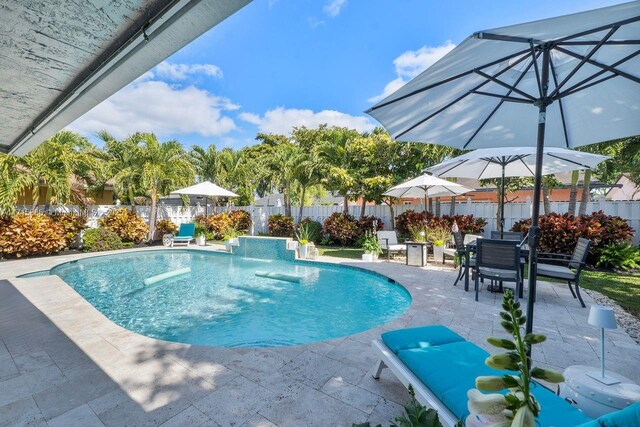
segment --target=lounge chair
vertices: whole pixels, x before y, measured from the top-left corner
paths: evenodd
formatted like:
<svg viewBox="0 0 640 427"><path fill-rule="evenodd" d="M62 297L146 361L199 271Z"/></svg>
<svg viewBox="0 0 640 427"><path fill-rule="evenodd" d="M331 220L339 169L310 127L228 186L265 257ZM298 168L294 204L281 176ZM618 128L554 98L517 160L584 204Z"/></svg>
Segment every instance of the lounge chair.
<svg viewBox="0 0 640 427"><path fill-rule="evenodd" d="M387 251L387 259L390 259L390 254L393 252L398 253L406 251L406 245L398 243L397 235L395 231L376 231L377 238L380 243L382 250Z"/></svg>
<svg viewBox="0 0 640 427"><path fill-rule="evenodd" d="M454 426L460 420L465 420L469 414L467 407L467 391L475 387L476 376L493 375L504 375L503 371L497 371L485 365L485 360L490 354L444 326L435 325L391 331L382 334L381 339L372 341L373 347L380 359L377 363L373 373L374 378L379 378L382 370L387 366L406 388L411 384L415 391L417 400L422 404L438 411L440 420L446 426ZM586 427L634 425L640 418L640 402L632 405L623 410L593 420L559 396L537 383L533 391L542 408L538 421L540 426L575 426Z"/></svg>
<svg viewBox="0 0 640 427"><path fill-rule="evenodd" d="M177 235L173 237L171 243L171 248L177 243L186 243L187 246L189 246L190 242L195 240L194 234L195 234L195 223L186 223L180 225L179 230Z"/></svg>

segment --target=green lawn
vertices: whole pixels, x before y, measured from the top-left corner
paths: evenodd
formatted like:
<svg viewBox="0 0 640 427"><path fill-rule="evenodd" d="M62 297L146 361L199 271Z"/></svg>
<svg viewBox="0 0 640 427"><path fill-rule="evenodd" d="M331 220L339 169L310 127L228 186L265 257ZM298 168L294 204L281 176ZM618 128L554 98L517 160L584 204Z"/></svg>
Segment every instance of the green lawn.
<svg viewBox="0 0 640 427"><path fill-rule="evenodd" d="M613 300L630 313L637 317L640 317L640 275L630 275L599 271L583 271L580 282L581 287L597 291L605 295Z"/></svg>
<svg viewBox="0 0 640 427"><path fill-rule="evenodd" d="M329 246L325 246L319 245L317 246L320 255L335 257L354 259L361 259L361 255L365 252L361 248L347 247Z"/></svg>

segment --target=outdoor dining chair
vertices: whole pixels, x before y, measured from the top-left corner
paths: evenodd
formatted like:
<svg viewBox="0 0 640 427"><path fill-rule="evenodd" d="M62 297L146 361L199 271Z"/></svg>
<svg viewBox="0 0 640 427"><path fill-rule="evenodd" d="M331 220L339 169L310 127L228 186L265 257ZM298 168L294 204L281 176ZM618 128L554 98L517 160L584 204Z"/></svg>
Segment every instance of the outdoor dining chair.
<svg viewBox="0 0 640 427"><path fill-rule="evenodd" d="M475 300L478 301L480 280L485 279L500 282L514 282L519 295L519 291L522 287L521 262L521 249L518 242L510 240L478 239L477 244L475 275Z"/></svg>
<svg viewBox="0 0 640 427"><path fill-rule="evenodd" d="M508 240L519 241L519 242L523 240L523 236L522 232L510 232L506 231L501 233L500 231L491 231L491 239L498 240Z"/></svg>
<svg viewBox="0 0 640 427"><path fill-rule="evenodd" d="M444 248L444 254L450 256L457 258L459 265L458 274L454 282L454 287L467 273L469 268L473 268L475 265L475 257L466 257L466 247L462 233L458 231L459 232L453 232L454 244L453 248Z"/></svg>
<svg viewBox="0 0 640 427"><path fill-rule="evenodd" d="M589 239L579 238L572 255L549 253L538 253L538 258L537 271L538 277L544 277L563 280L567 281L570 290L574 298L578 299L582 307L585 308L585 304L580 294L579 285L580 276L586 261L591 243ZM575 286L575 293L572 287L572 282ZM542 263L539 261L547 261ZM560 263L565 265L557 265Z"/></svg>

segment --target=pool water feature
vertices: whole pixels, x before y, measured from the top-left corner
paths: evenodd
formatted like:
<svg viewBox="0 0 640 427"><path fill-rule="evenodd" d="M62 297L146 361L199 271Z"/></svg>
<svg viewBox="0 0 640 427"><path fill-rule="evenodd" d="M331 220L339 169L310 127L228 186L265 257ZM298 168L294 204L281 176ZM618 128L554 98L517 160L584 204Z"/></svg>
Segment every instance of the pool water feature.
<svg viewBox="0 0 640 427"><path fill-rule="evenodd" d="M411 304L411 297L405 289L383 276L352 267L312 262L255 259L197 250L175 250L142 251L86 258L54 267L50 272L60 277L113 322L134 332L154 338L183 343L232 347L265 347L304 344L354 334L386 323L403 314ZM191 272L148 285L143 284L144 279L171 271L190 268ZM266 272L281 275L301 277L300 282L292 282L257 276L255 272Z"/></svg>

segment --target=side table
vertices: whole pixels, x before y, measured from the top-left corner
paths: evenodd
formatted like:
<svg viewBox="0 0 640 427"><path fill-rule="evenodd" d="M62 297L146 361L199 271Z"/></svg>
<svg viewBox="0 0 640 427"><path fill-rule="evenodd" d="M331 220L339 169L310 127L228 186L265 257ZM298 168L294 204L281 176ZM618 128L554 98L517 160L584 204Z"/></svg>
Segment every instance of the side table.
<svg viewBox="0 0 640 427"><path fill-rule="evenodd" d="M427 243L423 242L406 242L406 265L424 267L427 263Z"/></svg>
<svg viewBox="0 0 640 427"><path fill-rule="evenodd" d="M565 380L560 389L560 396L575 402L576 406L591 418L597 418L603 415L626 407L640 401L640 387L631 380L621 375L606 370L607 379L620 381L614 384L608 385L593 378L600 376L600 368L581 365L567 367L563 373Z"/></svg>

